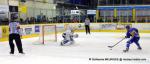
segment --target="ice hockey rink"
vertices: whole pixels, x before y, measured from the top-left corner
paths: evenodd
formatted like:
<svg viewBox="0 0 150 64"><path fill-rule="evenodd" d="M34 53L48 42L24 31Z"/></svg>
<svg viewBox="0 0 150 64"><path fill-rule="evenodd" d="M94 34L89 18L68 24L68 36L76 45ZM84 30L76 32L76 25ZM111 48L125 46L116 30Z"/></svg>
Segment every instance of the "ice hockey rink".
<svg viewBox="0 0 150 64"><path fill-rule="evenodd" d="M127 39L123 41L111 50L106 46L112 45L116 43L120 40L125 36L125 33L98 32L92 32L91 35L87 35L83 32L78 32L79 37L75 39L76 44L69 46L60 46L60 41L62 40L61 33L57 35L58 37L58 41L56 42L46 42L45 45L38 45L32 44L38 39L36 38L32 38L24 39L22 40L24 51L27 54L23 55L18 54L17 47L14 55L10 55L9 52L9 47L8 42L1 42L0 45L0 64L150 64L150 34L148 33L140 33L141 39L140 38L140 43L143 49L141 50L137 50L137 48L135 44L132 44L129 52L125 53L121 52L125 49L126 41L129 39ZM118 60L93 60L96 59L107 59L105 58L110 58L133 59L137 59L135 58L142 59L146 59L144 60L137 61L135 60L129 60L131 61L125 60L120 61Z"/></svg>

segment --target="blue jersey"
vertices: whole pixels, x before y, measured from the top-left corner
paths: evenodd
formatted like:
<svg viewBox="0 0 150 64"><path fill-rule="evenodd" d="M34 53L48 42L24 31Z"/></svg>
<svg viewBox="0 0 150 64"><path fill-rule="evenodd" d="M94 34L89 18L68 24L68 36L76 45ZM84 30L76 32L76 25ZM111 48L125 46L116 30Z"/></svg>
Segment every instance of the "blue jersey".
<svg viewBox="0 0 150 64"><path fill-rule="evenodd" d="M130 28L127 32L126 34L127 38L130 38L130 36L135 37L140 37L139 34L139 33L138 29L134 28ZM130 33L134 32L134 35Z"/></svg>

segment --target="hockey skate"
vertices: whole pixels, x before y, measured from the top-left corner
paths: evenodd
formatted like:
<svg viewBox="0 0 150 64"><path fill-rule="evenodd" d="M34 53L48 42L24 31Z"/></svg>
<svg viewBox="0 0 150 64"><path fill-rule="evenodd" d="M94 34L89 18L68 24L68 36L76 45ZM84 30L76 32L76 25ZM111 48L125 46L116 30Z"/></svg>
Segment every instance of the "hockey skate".
<svg viewBox="0 0 150 64"><path fill-rule="evenodd" d="M140 47L136 49L141 50L143 49Z"/></svg>
<svg viewBox="0 0 150 64"><path fill-rule="evenodd" d="M129 50L129 48L125 48L127 49L123 50L123 52L128 52Z"/></svg>

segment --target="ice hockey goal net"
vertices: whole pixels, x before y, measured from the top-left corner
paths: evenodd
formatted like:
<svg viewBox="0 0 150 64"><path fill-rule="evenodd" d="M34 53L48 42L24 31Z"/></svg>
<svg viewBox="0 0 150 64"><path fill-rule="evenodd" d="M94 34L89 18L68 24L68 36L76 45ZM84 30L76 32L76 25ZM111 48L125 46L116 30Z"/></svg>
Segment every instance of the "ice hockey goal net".
<svg viewBox="0 0 150 64"><path fill-rule="evenodd" d="M56 25L42 25L40 29L39 40L41 44L43 44L53 41L57 41L57 34Z"/></svg>

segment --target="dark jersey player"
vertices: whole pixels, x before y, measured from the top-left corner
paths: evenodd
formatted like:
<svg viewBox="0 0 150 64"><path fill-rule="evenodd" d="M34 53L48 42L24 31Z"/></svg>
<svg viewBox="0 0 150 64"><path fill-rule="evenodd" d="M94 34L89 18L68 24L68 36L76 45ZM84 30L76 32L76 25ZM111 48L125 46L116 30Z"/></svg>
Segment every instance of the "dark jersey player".
<svg viewBox="0 0 150 64"><path fill-rule="evenodd" d="M124 49L123 52L128 52L129 50L130 44L135 43L136 44L138 48L136 49L141 50L142 49L139 43L140 35L139 37L139 32L137 28L131 28L128 24L126 27L127 32L125 38L130 38L130 37L132 38L128 41L127 42L125 51Z"/></svg>

